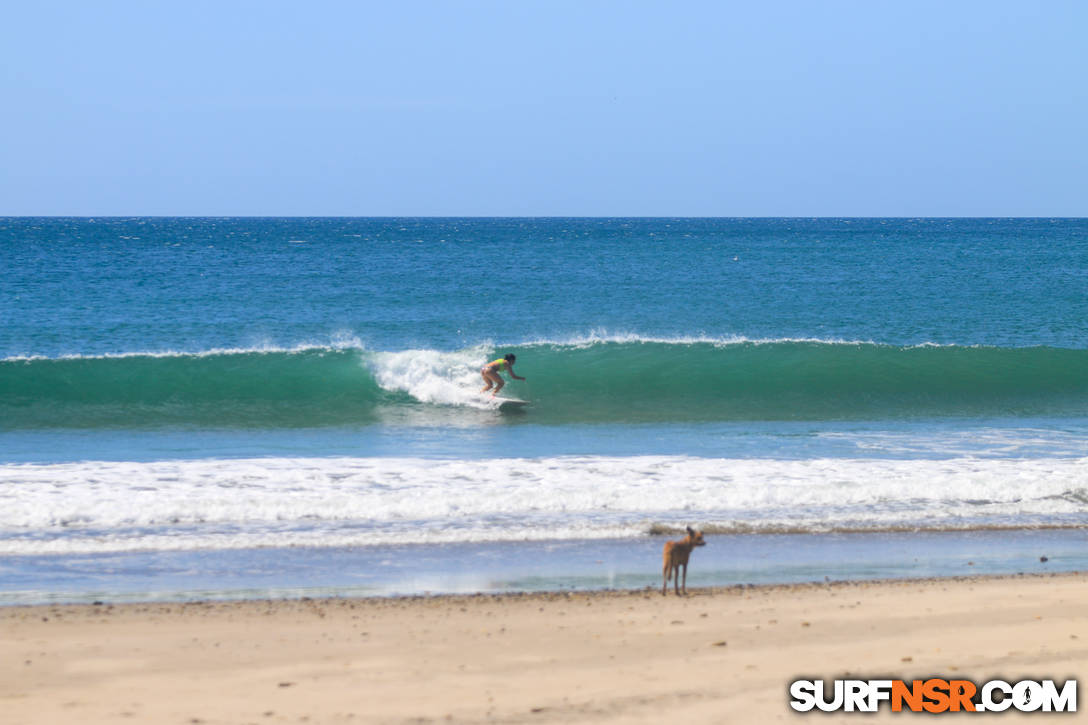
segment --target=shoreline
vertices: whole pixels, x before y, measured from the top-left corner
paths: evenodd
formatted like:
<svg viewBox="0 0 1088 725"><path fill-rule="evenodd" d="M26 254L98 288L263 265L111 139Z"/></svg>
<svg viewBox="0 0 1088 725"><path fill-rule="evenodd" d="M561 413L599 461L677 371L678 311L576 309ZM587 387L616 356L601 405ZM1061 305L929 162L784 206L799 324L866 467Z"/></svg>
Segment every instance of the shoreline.
<svg viewBox="0 0 1088 725"><path fill-rule="evenodd" d="M257 599L289 597L362 596L626 589L660 586L661 549L666 537L432 544L410 543L363 547L316 547L50 554L0 557L0 606L102 601L134 602ZM991 575L1088 570L1088 528L993 531L713 535L693 556L687 584L693 588L850 580L916 579L934 576Z"/></svg>
<svg viewBox="0 0 1088 725"><path fill-rule="evenodd" d="M143 610L154 606L173 607L307 603L311 604L423 602L506 601L554 600L563 597L603 598L644 598L648 595L675 597L673 586L670 581L667 595L662 595L660 585L635 588L559 589L504 591L398 593L367 595L312 595L193 599L181 601L123 601L98 600L91 602L52 602L21 604L0 604L0 619L13 610L30 610L87 609L97 612L130 609ZM964 584L975 583L1088 578L1088 569L1072 571L993 574L970 574L935 576L811 580L791 582L747 583L713 586L687 586L687 596L715 596L749 592L779 593L877 586L935 585L945 583Z"/></svg>
<svg viewBox="0 0 1088 725"><path fill-rule="evenodd" d="M648 722L677 717L743 722L755 718L789 719L788 682L801 677L960 677L976 681L1075 677L1088 667L1088 572L689 588L688 597L661 596L660 589L157 603L11 606L0 608L0 638L8 652L0 661L0 707L23 725L64 721L165 723L366 722ZM828 722L857 720L857 714L824 715Z"/></svg>

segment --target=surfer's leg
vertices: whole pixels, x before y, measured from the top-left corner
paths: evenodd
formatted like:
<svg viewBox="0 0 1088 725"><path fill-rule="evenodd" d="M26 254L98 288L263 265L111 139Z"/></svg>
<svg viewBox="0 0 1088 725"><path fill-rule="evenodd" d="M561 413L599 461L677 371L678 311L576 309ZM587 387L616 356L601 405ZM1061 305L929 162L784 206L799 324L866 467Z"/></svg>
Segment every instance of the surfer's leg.
<svg viewBox="0 0 1088 725"><path fill-rule="evenodd" d="M480 392L486 392L491 389L494 384L496 386L494 392L498 392L504 384L503 379L499 375L488 370L482 370L481 374L487 385Z"/></svg>

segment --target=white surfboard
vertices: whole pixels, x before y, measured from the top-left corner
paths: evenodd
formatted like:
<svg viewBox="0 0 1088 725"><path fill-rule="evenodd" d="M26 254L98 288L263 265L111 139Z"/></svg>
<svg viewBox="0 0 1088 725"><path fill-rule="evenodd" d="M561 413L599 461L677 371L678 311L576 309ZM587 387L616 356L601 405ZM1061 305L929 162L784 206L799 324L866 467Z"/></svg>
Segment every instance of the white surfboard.
<svg viewBox="0 0 1088 725"><path fill-rule="evenodd" d="M492 399L497 405L497 410L514 410L523 408L531 403L528 401L511 398L493 397Z"/></svg>

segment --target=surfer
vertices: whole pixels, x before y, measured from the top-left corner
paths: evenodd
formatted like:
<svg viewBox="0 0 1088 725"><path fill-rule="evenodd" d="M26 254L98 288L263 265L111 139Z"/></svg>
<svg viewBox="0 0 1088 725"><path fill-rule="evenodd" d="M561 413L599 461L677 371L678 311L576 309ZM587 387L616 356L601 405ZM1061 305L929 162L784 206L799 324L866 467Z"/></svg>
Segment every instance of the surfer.
<svg viewBox="0 0 1088 725"><path fill-rule="evenodd" d="M501 358L492 361L486 364L481 370L481 374L486 383L485 387L481 389L481 393L485 393L494 386L492 393L492 398L504 387L505 381L498 373L504 369L509 373L512 378L519 380L525 380L524 377L519 376L514 372L513 365L516 359L516 355L510 353Z"/></svg>

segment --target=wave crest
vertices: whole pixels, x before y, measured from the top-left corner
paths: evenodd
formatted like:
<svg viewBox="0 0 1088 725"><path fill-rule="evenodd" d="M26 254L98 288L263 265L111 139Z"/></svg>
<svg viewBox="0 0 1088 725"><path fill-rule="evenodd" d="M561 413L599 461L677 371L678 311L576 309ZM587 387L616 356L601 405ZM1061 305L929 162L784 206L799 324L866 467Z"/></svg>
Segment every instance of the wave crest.
<svg viewBox="0 0 1088 725"><path fill-rule="evenodd" d="M0 362L0 425L7 429L64 427L221 426L293 427L368 424L411 412L413 421L442 425L458 415L495 415L489 400L479 394L479 367L494 354L518 353L517 371L528 380L510 382L507 394L532 400L532 420L539 423L905 419L933 417L1015 417L1084 415L1088 407L1088 351L1042 347L1024 348L942 345L898 346L867 342L780 340L664 340L618 336L613 339L538 341L503 347L482 345L458 351L420 350L370 352L355 343L287 349L219 350L191 353L145 353L63 358L10 358Z"/></svg>

